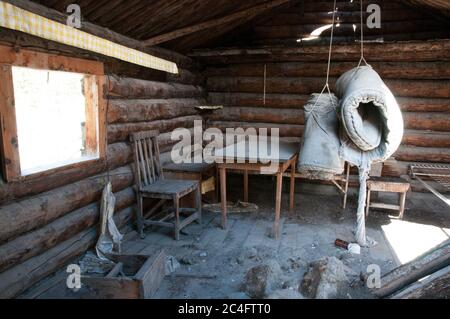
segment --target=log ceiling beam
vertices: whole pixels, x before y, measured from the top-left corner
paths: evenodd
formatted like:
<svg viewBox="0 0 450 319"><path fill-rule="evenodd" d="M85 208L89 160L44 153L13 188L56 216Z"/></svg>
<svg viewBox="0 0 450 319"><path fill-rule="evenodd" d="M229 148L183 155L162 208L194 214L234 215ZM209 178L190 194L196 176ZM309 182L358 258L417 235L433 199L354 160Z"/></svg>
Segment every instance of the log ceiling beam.
<svg viewBox="0 0 450 319"><path fill-rule="evenodd" d="M401 2L412 5L418 7L426 7L437 11L448 16L450 16L450 2L447 0L401 0Z"/></svg>
<svg viewBox="0 0 450 319"><path fill-rule="evenodd" d="M450 15L450 1L446 0L398 0L402 3L416 10L425 9L423 12L429 16L446 25L450 25L449 19Z"/></svg>
<svg viewBox="0 0 450 319"><path fill-rule="evenodd" d="M242 24L258 16L271 9L275 8L292 1L293 0L271 0L273 1L266 2L260 5L249 8L220 18L214 19L190 26L186 27L160 35L153 37L142 42L146 46L152 46L179 38L193 33L209 29L230 23L231 23L242 18Z"/></svg>

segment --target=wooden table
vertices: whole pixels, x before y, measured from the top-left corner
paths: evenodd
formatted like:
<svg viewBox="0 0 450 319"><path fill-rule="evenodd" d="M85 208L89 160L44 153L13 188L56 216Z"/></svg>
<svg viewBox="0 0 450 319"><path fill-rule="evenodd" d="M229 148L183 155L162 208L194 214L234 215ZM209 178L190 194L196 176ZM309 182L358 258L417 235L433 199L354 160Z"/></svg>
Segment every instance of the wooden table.
<svg viewBox="0 0 450 319"><path fill-rule="evenodd" d="M294 210L295 169L298 157L298 144L279 142L279 154L272 154L272 144L268 142L268 156L261 157L258 151L258 146L248 142L240 142L217 151L214 156L220 177L222 221L222 228L227 228L227 206L226 173L227 170L238 170L244 172L244 201L248 202L248 173L267 175L276 175L277 179L276 184L275 219L273 230L273 234L275 238L279 239L279 233L282 193L282 189L283 175L290 166L291 170L290 179L290 212Z"/></svg>

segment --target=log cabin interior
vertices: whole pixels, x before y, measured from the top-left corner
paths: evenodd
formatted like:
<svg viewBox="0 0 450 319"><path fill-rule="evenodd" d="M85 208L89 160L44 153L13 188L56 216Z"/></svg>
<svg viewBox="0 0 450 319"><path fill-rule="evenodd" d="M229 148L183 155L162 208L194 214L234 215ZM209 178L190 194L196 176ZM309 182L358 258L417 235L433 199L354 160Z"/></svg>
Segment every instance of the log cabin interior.
<svg viewBox="0 0 450 319"><path fill-rule="evenodd" d="M28 299L144 298L149 299L383 299L450 298L450 1L440 0L317 0L157 0L153 1L97 0L1 0L0 5L0 79L1 151L0 210L0 297ZM271 152L260 153L264 142Z"/></svg>

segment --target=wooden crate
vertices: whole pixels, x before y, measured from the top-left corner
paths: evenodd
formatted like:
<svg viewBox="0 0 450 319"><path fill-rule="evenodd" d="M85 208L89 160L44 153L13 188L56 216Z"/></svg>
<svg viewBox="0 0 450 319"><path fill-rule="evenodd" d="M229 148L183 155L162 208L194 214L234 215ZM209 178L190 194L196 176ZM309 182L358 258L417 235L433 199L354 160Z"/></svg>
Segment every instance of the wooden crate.
<svg viewBox="0 0 450 319"><path fill-rule="evenodd" d="M111 258L118 264L104 277L88 276L83 275L81 280L83 287L89 289L89 298L108 299L147 299L152 297L159 287L165 275L166 256L164 251L161 250L152 256L130 255L117 255Z"/></svg>

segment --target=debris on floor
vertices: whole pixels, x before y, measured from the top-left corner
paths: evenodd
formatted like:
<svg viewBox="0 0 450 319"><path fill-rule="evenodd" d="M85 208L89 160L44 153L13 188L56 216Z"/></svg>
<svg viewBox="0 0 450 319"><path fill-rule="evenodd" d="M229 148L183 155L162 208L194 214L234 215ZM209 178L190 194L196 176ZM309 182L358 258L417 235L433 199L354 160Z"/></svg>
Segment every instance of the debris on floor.
<svg viewBox="0 0 450 319"><path fill-rule="evenodd" d="M87 274L105 274L114 269L115 263L109 260L102 259L97 256L93 252L89 251L84 256L79 262L80 268L82 273Z"/></svg>
<svg viewBox="0 0 450 319"><path fill-rule="evenodd" d="M237 258L237 263L241 265L245 263L245 261L257 258L258 254L258 252L256 248L255 247L245 248L244 250Z"/></svg>
<svg viewBox="0 0 450 319"><path fill-rule="evenodd" d="M345 298L342 292L342 287L349 286L351 277L356 277L357 275L349 268L343 264L340 260L335 257L326 257L311 264L300 285L300 290L302 294L310 298L320 299L341 298Z"/></svg>
<svg viewBox="0 0 450 319"><path fill-rule="evenodd" d="M392 272L400 265L383 231L383 226L390 221L385 214L374 212L368 221L368 235L378 242L377 246L369 248L362 248L359 255L350 252L335 245L336 238L351 238L354 224L354 216L351 209L341 212L343 219L336 224L335 214L338 209L334 203L339 202L339 197L332 201L320 196L304 197L294 214L283 213L281 228L281 235L279 240L268 237L268 231L273 225L273 205L269 198L262 202L257 213L237 214L229 217L229 226L226 230L220 227L220 215L206 210L203 215L203 223L188 226L179 241L174 241L171 232L165 229L147 229L145 239L141 239L137 233L129 234L123 245L123 254L152 255L162 247L170 257L165 259L162 270L166 275L152 298L189 299L207 298L218 299L249 299L256 298L317 299L321 298L368 299L380 297L369 287L372 272L368 270L371 266L378 266L381 274L381 288L375 291L380 293L393 284L392 275L400 271ZM46 289L46 297L60 296L67 289L64 278L60 288L52 290L53 295ZM436 260L444 260L448 254L448 247L432 253ZM100 277L104 277L114 265L102 265ZM90 264L94 255L84 257L85 268L95 268ZM416 213L410 211L409 217L422 218L422 211L418 207ZM434 278L430 285L448 277L445 275ZM441 214L442 208L436 205L435 214ZM414 271L421 275L423 266ZM124 271L125 275L130 278L134 274ZM78 297L73 294L67 294L69 298ZM303 223L304 219L311 220L308 224ZM356 204L350 200L350 208ZM444 218L441 227L446 227Z"/></svg>
<svg viewBox="0 0 450 319"><path fill-rule="evenodd" d="M179 269L181 265L180 264L175 257L171 256L167 256L166 259L166 272L165 270L166 275L172 274L173 273Z"/></svg>
<svg viewBox="0 0 450 319"><path fill-rule="evenodd" d="M305 299L298 291L291 289L280 289L282 290L277 290L271 293L267 298L268 299Z"/></svg>
<svg viewBox="0 0 450 319"><path fill-rule="evenodd" d="M281 274L281 268L276 260L268 260L265 264L254 267L248 270L245 279L243 289L250 297L256 299L260 299L266 297L269 293L274 287L279 279Z"/></svg>
<svg viewBox="0 0 450 319"><path fill-rule="evenodd" d="M254 213L258 212L259 208L256 204L239 201L235 202L237 203L228 202L227 205L227 212L228 214L239 213ZM221 206L220 202L215 204L207 204L203 205L203 209L217 214L221 213Z"/></svg>
<svg viewBox="0 0 450 319"><path fill-rule="evenodd" d="M361 254L361 246L355 243L349 243L340 239L336 239L335 244L335 246L345 249L354 254L359 255Z"/></svg>

